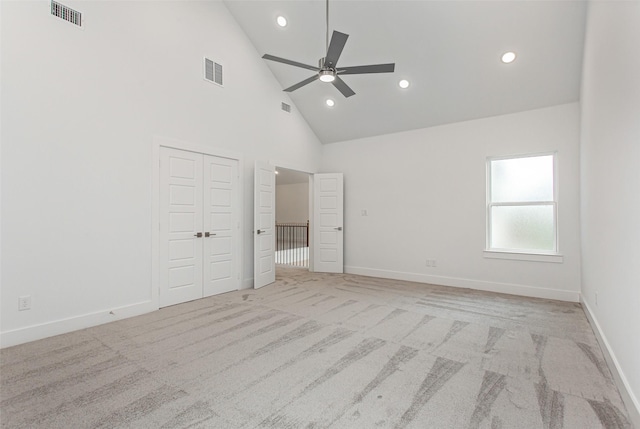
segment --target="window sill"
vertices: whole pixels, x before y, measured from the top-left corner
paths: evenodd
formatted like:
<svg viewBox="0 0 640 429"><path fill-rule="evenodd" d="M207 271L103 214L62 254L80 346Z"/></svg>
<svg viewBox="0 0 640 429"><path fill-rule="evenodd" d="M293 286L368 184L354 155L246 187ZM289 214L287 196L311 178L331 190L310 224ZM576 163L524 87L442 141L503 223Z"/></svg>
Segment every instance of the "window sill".
<svg viewBox="0 0 640 429"><path fill-rule="evenodd" d="M510 252L504 251L484 250L484 258L501 259L515 260L526 261L541 262L558 263L563 263L564 255L556 254L546 254L524 253Z"/></svg>

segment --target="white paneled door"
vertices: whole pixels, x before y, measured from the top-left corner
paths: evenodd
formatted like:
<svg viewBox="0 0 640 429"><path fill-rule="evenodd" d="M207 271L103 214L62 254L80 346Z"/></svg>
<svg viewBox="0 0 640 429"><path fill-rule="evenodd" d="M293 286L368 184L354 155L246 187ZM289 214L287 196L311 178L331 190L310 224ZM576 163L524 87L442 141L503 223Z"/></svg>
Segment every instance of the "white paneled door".
<svg viewBox="0 0 640 429"><path fill-rule="evenodd" d="M204 297L239 289L239 274L238 257L239 251L236 238L239 230L239 219L237 219L237 190L238 164L236 160L208 156L204 156L204 211L203 224L204 284L203 291Z"/></svg>
<svg viewBox="0 0 640 429"><path fill-rule="evenodd" d="M343 273L343 173L314 174L314 196L313 204L314 210L313 233L313 270L317 272Z"/></svg>
<svg viewBox="0 0 640 429"><path fill-rule="evenodd" d="M162 147L160 151L160 265L160 308L239 288L238 243L239 226L238 161L192 152Z"/></svg>
<svg viewBox="0 0 640 429"><path fill-rule="evenodd" d="M255 169L254 190L254 288L259 288L275 281L275 167L267 163L256 161Z"/></svg>

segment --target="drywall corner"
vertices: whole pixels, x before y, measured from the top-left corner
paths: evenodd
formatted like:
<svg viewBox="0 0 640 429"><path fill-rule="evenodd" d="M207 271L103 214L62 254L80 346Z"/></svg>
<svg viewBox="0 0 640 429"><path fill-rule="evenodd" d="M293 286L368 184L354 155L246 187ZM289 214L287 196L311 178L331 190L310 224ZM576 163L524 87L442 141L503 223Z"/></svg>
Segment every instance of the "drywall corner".
<svg viewBox="0 0 640 429"><path fill-rule="evenodd" d="M614 352L601 329L599 324L594 314L585 300L581 296L580 301L589 322L594 332L608 366L612 374L614 381L622 399L627 409L628 414L633 427L640 428L640 401L636 398L626 377L619 364Z"/></svg>

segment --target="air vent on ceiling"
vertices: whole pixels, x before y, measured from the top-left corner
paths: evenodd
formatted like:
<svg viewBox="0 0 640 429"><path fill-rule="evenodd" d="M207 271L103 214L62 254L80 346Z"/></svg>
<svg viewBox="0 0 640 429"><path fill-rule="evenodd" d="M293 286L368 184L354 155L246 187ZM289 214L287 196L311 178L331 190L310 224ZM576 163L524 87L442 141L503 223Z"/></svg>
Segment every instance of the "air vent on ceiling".
<svg viewBox="0 0 640 429"><path fill-rule="evenodd" d="M282 102L281 105L282 110L288 113L292 112L291 111L291 106L289 104Z"/></svg>
<svg viewBox="0 0 640 429"><path fill-rule="evenodd" d="M78 26L82 26L82 14L79 12L57 2L52 0L51 3L51 14L62 19Z"/></svg>
<svg viewBox="0 0 640 429"><path fill-rule="evenodd" d="M223 70L222 65L211 60L207 58L204 58L204 64L205 80L214 83L218 85L223 86Z"/></svg>

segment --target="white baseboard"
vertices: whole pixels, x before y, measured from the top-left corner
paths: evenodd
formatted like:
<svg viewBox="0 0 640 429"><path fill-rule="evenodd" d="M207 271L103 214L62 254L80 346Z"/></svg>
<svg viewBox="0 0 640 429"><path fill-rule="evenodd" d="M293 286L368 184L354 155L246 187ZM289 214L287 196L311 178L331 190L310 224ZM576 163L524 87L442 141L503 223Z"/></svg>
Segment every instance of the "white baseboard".
<svg viewBox="0 0 640 429"><path fill-rule="evenodd" d="M152 301L147 301L139 303L133 304L113 309L109 309L92 313L17 329L0 333L0 348L8 347L53 336L67 333L139 315L158 310L158 306L154 305Z"/></svg>
<svg viewBox="0 0 640 429"><path fill-rule="evenodd" d="M108 309L101 311L40 324L3 332L0 332L0 348L4 348L75 331L123 319L148 313L159 309L158 305L151 301L146 301L112 309ZM239 290L249 289L253 289L254 285L253 278L242 280Z"/></svg>
<svg viewBox="0 0 640 429"><path fill-rule="evenodd" d="M438 285L472 289L530 297L549 299L573 302L579 302L580 294L578 291L568 291L555 289L543 288L517 284L491 282L479 280L441 276L427 275L423 274L393 271L351 266L344 266L345 273L390 279L409 281Z"/></svg>
<svg viewBox="0 0 640 429"><path fill-rule="evenodd" d="M633 392L624 373L621 368L616 357L607 340L595 316L587 302L581 297L580 301L589 322L603 351L604 356L611 371L616 385L627 409L632 425L637 428L640 428L640 402Z"/></svg>

